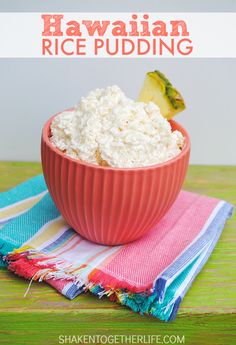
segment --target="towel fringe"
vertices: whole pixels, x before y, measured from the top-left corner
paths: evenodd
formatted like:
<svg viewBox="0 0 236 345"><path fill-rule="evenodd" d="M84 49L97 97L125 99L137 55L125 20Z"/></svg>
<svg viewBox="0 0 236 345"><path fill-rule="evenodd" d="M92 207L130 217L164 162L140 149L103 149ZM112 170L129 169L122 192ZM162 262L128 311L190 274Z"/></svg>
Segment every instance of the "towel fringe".
<svg viewBox="0 0 236 345"><path fill-rule="evenodd" d="M135 286L134 284L124 280L120 280L103 271L103 270L98 269L94 269L88 276L90 282L94 283L94 284L98 285L102 282L103 286L106 290L112 288L113 290L117 289L121 289L128 290L134 293L146 293L151 294L152 284L151 282L149 286Z"/></svg>
<svg viewBox="0 0 236 345"><path fill-rule="evenodd" d="M106 276L106 281L107 285L104 287L101 283L103 280L103 272L96 269L89 275L94 278L88 281L84 281L81 276L84 266L74 274L72 273L74 268L72 264L70 264L65 261L51 255L46 255L41 252L26 246L20 248L5 256L5 259L8 264L8 269L12 271L16 274L24 277L30 281L29 285L24 296L28 293L31 285L33 281L39 281L39 282L51 280L66 280L73 283L82 288L85 292L89 291L101 298L106 295L111 301L118 301L121 305L125 305L134 311L142 314L150 314L154 316L159 315L157 316L166 322L166 312L165 308L173 308L172 300L166 307L158 307L157 300L158 295L154 293L150 294L148 290L136 293L122 289L119 282L119 289L117 286L118 282L114 278L108 279L109 276Z"/></svg>
<svg viewBox="0 0 236 345"><path fill-rule="evenodd" d="M41 281L54 280L66 280L81 285L86 283L81 277L84 267L81 268L79 273L73 274L72 272L74 268L72 264L68 264L67 262L52 256L46 256L43 253L28 247L22 247L5 256L4 260L6 260L8 264L8 269L12 271L16 274L25 278L29 280L43 282Z"/></svg>

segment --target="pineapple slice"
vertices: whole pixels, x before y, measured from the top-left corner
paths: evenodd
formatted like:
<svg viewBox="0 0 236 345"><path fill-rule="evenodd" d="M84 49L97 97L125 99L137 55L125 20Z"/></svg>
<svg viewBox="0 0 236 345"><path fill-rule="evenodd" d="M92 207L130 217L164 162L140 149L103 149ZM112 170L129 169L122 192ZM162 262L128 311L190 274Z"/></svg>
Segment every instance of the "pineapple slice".
<svg viewBox="0 0 236 345"><path fill-rule="evenodd" d="M138 101L147 102L151 101L159 106L161 113L165 118L170 119L179 112L185 110L185 104L183 99L179 92L175 89L168 79L160 71L156 71L147 73L143 86L139 95Z"/></svg>

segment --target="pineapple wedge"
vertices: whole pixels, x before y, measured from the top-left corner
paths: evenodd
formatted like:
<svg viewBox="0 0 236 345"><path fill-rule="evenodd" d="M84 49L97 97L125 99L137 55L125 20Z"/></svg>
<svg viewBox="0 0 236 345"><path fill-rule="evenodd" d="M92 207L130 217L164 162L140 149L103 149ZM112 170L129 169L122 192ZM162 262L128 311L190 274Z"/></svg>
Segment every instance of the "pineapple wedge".
<svg viewBox="0 0 236 345"><path fill-rule="evenodd" d="M159 106L161 113L165 118L170 119L179 112L183 111L185 108L185 104L183 99L179 92L175 89L168 79L161 72L156 70L156 71L147 73L143 86L139 95L138 101L144 102L146 103L150 101L154 103Z"/></svg>

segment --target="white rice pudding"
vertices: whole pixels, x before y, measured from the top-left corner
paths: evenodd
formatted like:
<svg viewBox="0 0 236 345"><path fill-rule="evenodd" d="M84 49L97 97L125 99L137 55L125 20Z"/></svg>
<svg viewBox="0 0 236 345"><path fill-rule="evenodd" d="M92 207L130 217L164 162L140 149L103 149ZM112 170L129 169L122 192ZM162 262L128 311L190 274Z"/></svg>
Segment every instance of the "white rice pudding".
<svg viewBox="0 0 236 345"><path fill-rule="evenodd" d="M178 155L181 151L184 141L183 135L178 131L172 131L169 122L161 115L159 107L151 102L148 103L136 102L126 97L118 86L110 86L103 89L97 89L89 93L87 97L81 99L78 105L71 111L66 111L61 113L55 117L51 124L51 139L52 144L69 156L89 163L122 168L143 167L165 162Z"/></svg>

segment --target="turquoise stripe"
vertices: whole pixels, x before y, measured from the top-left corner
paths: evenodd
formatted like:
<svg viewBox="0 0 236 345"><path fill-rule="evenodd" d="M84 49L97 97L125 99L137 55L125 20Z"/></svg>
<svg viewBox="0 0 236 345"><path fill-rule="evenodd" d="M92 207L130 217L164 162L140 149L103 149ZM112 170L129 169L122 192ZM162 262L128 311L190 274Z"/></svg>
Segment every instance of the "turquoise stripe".
<svg viewBox="0 0 236 345"><path fill-rule="evenodd" d="M48 192L39 202L28 211L20 216L14 219L8 223L1 229L0 234L0 254L5 255L10 252L12 252L15 248L19 248L22 244L31 238L48 222L60 216L60 214L55 205Z"/></svg>
<svg viewBox="0 0 236 345"><path fill-rule="evenodd" d="M5 192L0 193L0 209L7 206L11 205L15 203L34 196L41 193L47 189L47 188L43 175L38 175L28 180Z"/></svg>
<svg viewBox="0 0 236 345"><path fill-rule="evenodd" d="M166 308L169 302L173 299L175 294L177 290L181 285L187 277L191 269L199 258L198 256L178 277L178 279L174 280L167 289L166 292L165 297L162 303L158 302L158 293L153 294L148 296L144 293L130 294L125 294L121 303L129 307L134 311L142 314L147 313L164 321L167 321L172 311L171 307L166 314Z"/></svg>

